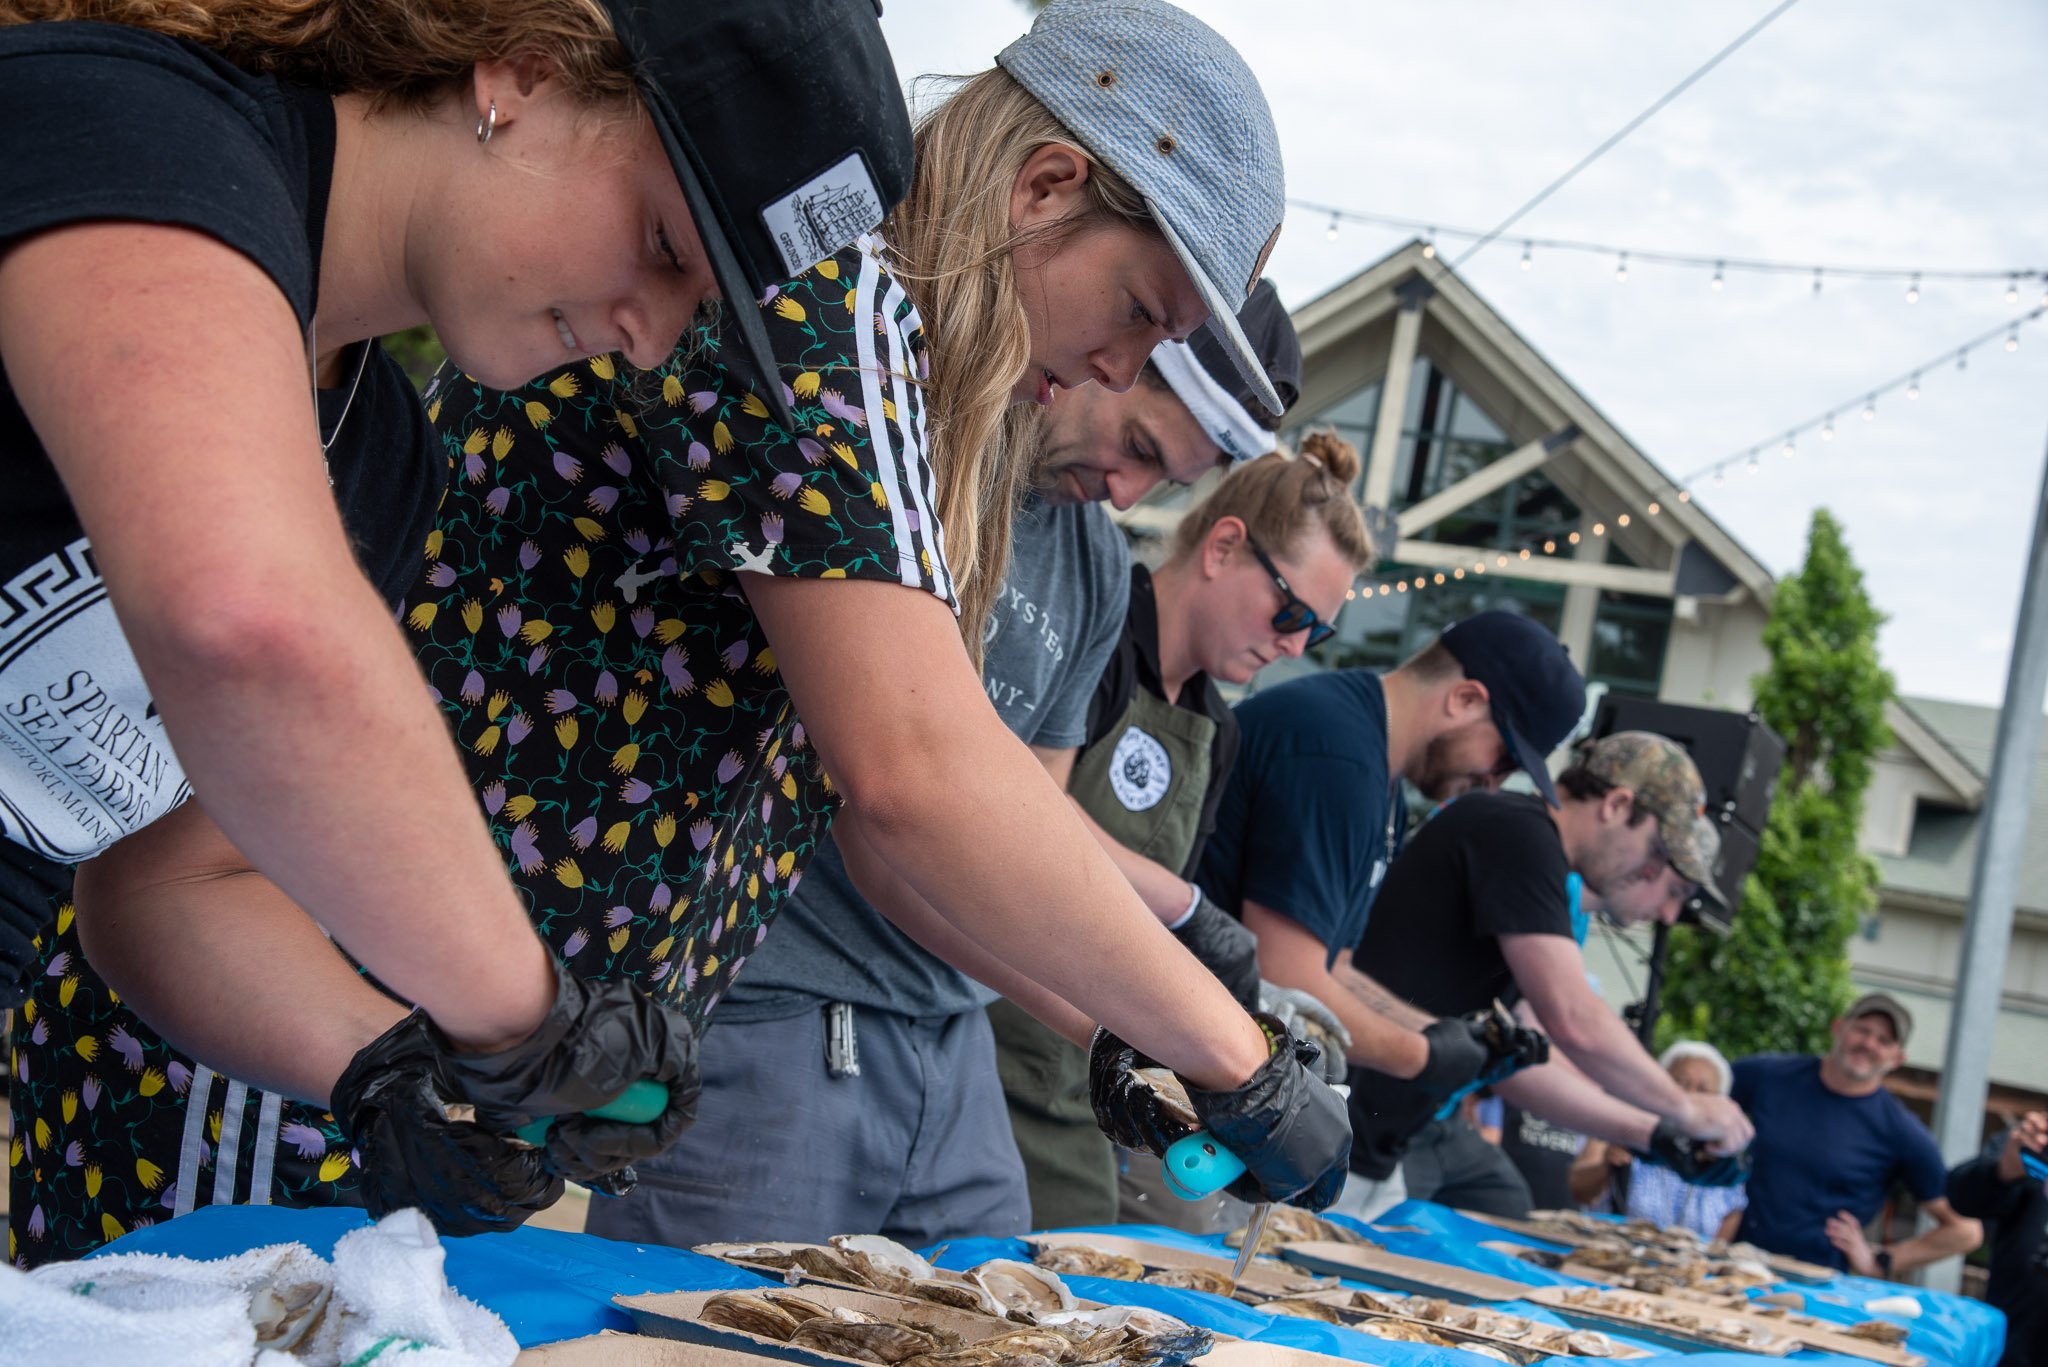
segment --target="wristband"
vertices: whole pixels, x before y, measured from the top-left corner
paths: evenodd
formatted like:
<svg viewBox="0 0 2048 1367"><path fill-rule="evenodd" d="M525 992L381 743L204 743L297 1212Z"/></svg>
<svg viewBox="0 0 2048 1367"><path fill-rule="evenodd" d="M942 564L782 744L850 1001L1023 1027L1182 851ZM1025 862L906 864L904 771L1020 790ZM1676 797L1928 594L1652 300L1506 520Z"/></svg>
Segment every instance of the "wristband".
<svg viewBox="0 0 2048 1367"><path fill-rule="evenodd" d="M1202 892L1198 885L1191 884L1192 895L1185 911L1174 921L1167 923L1166 928L1170 931L1177 931L1183 928L1194 916L1201 906Z"/></svg>

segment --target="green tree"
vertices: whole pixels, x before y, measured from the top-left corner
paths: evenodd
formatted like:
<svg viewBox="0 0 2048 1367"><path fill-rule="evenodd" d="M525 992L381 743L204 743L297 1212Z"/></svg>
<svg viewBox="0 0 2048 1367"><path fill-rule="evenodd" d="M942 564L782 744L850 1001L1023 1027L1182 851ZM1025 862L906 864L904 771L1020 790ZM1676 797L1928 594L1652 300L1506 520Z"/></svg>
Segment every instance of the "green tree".
<svg viewBox="0 0 2048 1367"><path fill-rule="evenodd" d="M1828 1047L1828 1024L1852 997L1846 945L1861 916L1875 908L1880 870L1857 844L1874 755L1891 741L1883 710L1895 692L1894 680L1878 661L1876 634L1885 617L1871 603L1837 521L1823 508L1813 515L1804 565L1778 585L1763 639L1772 663L1753 683L1756 711L1788 743L1787 755L1754 871L1746 883L1732 934L1680 933L1672 938L1659 1038L1706 1038L1732 1057L1759 1051L1820 1052Z"/></svg>
<svg viewBox="0 0 2048 1367"><path fill-rule="evenodd" d="M423 324L384 337L381 342L406 371L417 389L423 389L446 357L446 353L433 329L428 325Z"/></svg>

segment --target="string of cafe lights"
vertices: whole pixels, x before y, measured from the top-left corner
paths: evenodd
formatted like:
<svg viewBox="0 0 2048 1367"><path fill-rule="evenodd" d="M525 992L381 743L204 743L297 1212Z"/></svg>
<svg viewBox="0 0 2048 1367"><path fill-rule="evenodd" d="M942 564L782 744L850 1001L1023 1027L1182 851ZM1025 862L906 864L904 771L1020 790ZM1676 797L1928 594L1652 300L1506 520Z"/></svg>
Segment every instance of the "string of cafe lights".
<svg viewBox="0 0 2048 1367"><path fill-rule="evenodd" d="M1810 279L1813 293L1820 294L1826 281L1879 281L1902 286L1902 296L1907 303L1917 303L1928 285L1938 283L2001 284L2004 302L2017 305L2025 294L2040 287L2042 304L2048 305L2048 267L1895 267L1677 252L1561 237L1523 237L1498 241L1521 243L1520 270L1532 270L1537 251L1560 251L1613 258L1617 283L1626 283L1632 266L1647 264L1711 272L1707 287L1719 293L1732 273L1802 277ZM1482 242L1495 236L1488 231L1459 226L1443 226L1425 220L1353 210L1290 197L1289 206L1328 220L1327 236L1334 240L1343 221L1422 233L1424 258L1436 259L1436 240Z"/></svg>
<svg viewBox="0 0 2048 1367"><path fill-rule="evenodd" d="M1666 503L1690 503L1693 487L1705 478L1718 488L1725 483L1726 472L1740 463L1752 474L1760 472L1764 450L1775 442L1784 458L1795 456L1799 437L1815 431L1824 444L1836 440L1836 419L1852 412L1868 423L1877 420L1879 400L1902 389L1910 402L1921 397L1923 377L1945 364L1964 371L1971 353L2003 339L2003 351L2017 352L2022 328L2048 315L2048 298L2033 309L1973 337L1880 384L1873 385L1807 419L1789 426L1782 437L1758 443L1657 488L1642 504L1611 514L1615 528L1627 528L1636 516L1655 518L1664 512ZM1473 553L1472 563L1438 567L1356 585L1347 592L1347 601L1418 592L1492 574L1513 578L1515 566L1536 558L1572 553L1586 537L1603 538L1609 533L1608 520L1594 519L1588 528L1534 535L1506 548L1465 548Z"/></svg>

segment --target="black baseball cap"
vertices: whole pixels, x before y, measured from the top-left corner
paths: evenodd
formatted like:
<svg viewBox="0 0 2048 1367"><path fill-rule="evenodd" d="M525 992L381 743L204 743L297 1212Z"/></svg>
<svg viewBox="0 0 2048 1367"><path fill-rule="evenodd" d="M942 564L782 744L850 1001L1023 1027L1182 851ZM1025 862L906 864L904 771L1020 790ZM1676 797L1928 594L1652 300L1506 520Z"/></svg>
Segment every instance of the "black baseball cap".
<svg viewBox="0 0 2048 1367"><path fill-rule="evenodd" d="M876 227L909 190L913 166L911 121L881 29L877 0L602 0L620 42L634 62L641 92L675 171L727 306L724 314L761 381L761 395L786 430L793 427L774 354L754 303L773 285L792 279Z"/></svg>
<svg viewBox="0 0 2048 1367"><path fill-rule="evenodd" d="M1270 278L1261 278L1237 314L1237 321L1283 404L1283 412L1292 409L1299 397L1303 366L1301 348L1297 332ZM1214 330L1206 326L1198 329L1188 343L1203 368L1238 401L1249 415L1262 411L1265 405L1253 386L1244 378L1228 347L1218 338Z"/></svg>
<svg viewBox="0 0 2048 1367"><path fill-rule="evenodd" d="M1515 761L1530 777L1547 803L1557 806L1557 797L1544 759L1576 726L1584 713L1585 686L1566 649L1554 634L1530 618L1504 610L1488 610L1453 624L1442 633L1441 643L1457 658L1467 677L1487 686L1493 719Z"/></svg>

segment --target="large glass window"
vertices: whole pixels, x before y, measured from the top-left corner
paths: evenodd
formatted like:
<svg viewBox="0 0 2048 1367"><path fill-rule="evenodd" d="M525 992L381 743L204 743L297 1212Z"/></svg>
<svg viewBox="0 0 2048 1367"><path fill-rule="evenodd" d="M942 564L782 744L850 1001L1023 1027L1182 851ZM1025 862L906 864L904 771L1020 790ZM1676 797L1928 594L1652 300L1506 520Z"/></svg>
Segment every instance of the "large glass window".
<svg viewBox="0 0 2048 1367"><path fill-rule="evenodd" d="M1586 677L1589 683L1605 683L1613 693L1652 698L1657 697L1672 623L1672 600L1655 596L1603 591L1600 595Z"/></svg>

